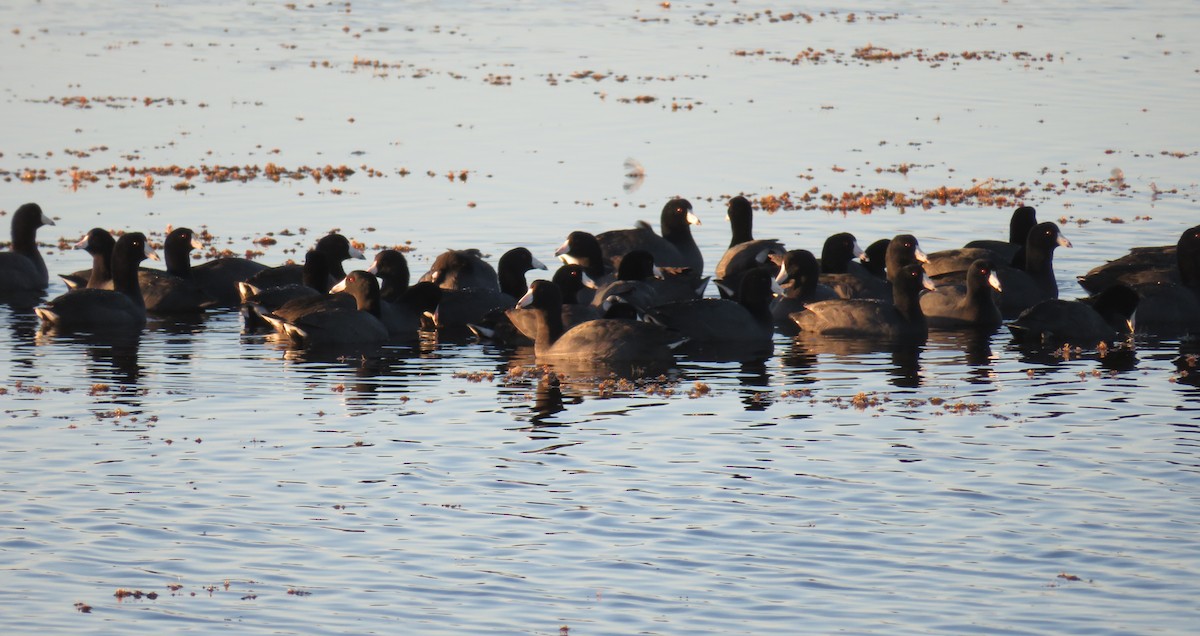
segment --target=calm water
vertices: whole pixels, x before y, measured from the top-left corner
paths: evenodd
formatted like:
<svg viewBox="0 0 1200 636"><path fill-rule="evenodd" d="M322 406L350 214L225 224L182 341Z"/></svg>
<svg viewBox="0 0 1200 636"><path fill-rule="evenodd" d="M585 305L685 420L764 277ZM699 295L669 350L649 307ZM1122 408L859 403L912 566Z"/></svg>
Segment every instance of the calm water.
<svg viewBox="0 0 1200 636"><path fill-rule="evenodd" d="M0 623L7 633L610 633L1192 633L1200 575L1200 391L1174 372L1179 342L1139 342L1133 354L1057 356L1015 349L1004 332L982 340L936 333L925 347L883 351L852 342L777 339L773 357L742 363L686 360L664 381L612 385L577 379L553 387L521 352L465 341L321 358L242 334L236 312L214 312L193 321L154 320L134 343L40 336L29 310L4 304L0 309ZM493 256L523 244L546 262L571 229L600 231L651 218L671 195L690 197L705 224L695 231L711 268L729 241L723 202L730 195L789 197L797 206L757 216L756 234L816 251L826 235L846 228L863 242L911 231L929 252L981 236L1002 237L1011 208L1027 202L1061 224L1076 247L1056 254L1063 296L1082 294L1073 277L1135 245L1166 245L1197 220L1200 80L1196 3L873 3L803 8L757 3L471 3L283 4L14 2L1 7L0 210L37 200L58 222L40 233L52 273L84 268L86 257L58 246L96 226L161 233L168 224L208 228L215 249L261 250L266 263L282 262L334 227L369 247L410 243L417 273L445 247L480 247ZM887 189L915 200L940 187L967 190L965 200L864 208L836 205ZM211 181L170 168L251 175L258 178ZM275 182L256 172L269 163L305 174ZM325 165L355 169L345 181L307 176ZM627 157L645 167L644 179L627 178Z"/></svg>

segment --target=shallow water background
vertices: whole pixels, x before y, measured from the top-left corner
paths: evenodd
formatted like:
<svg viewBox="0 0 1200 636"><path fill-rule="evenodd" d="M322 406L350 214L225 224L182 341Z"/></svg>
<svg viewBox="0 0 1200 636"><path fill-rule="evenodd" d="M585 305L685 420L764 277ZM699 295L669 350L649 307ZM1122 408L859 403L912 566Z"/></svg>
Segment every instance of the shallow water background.
<svg viewBox="0 0 1200 636"><path fill-rule="evenodd" d="M529 355L475 343L434 343L337 358L290 352L241 332L236 312L215 312L195 321L153 321L137 343L40 336L27 309L1 305L0 622L9 633L496 633L511 634L706 633L1191 633L1198 619L1200 393L1174 372L1179 342L1140 342L1134 356L1058 356L1019 351L1003 331L982 342L944 333L919 349L891 351L778 337L772 358L743 363L684 360L670 382L615 387L570 381L557 394L533 373L508 373ZM546 263L571 229L601 231L656 217L668 197L687 196L705 224L694 230L711 269L729 241L723 202L735 193L813 202L756 216L756 235L816 251L827 234L849 229L863 242L912 231L928 252L1006 233L1008 214L1021 202L1060 222L1075 248L1058 250L1055 266L1064 297L1082 294L1073 277L1135 245L1168 245L1196 221L1200 7L1192 2L857 3L835 7L673 2L503 3L85 3L20 1L0 6L0 210L36 200L58 223L40 232L52 273L86 267L84 255L57 246L98 226L158 233L169 224L208 228L218 249L260 250L269 264L291 258L333 227L369 247L409 244L415 273L446 247L478 247L493 256L523 244ZM290 169L350 166L348 179L204 180L146 168L260 167L270 163ZM961 189L962 202L863 208L858 199L884 189L918 199L940 187ZM882 61L854 56L869 45L896 56ZM643 179L627 177L627 157L645 167ZM158 594L119 600L118 589Z"/></svg>

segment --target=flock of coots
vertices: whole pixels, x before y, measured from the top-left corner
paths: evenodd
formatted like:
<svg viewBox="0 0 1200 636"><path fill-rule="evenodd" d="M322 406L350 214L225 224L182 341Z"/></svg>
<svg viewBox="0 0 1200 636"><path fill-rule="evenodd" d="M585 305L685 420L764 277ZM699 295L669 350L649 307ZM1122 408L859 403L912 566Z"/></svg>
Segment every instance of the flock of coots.
<svg viewBox="0 0 1200 636"><path fill-rule="evenodd" d="M189 228L169 232L162 246L164 270L141 267L143 260L160 258L141 232L127 232L116 238L101 227L89 231L76 246L92 256L92 268L61 276L71 290L35 308L45 331L139 331L148 315L196 312L215 307L241 306L246 330L271 330L301 347L324 347L414 341L422 331L465 334L508 342L532 343L539 360L653 364L670 362L680 345L747 354L770 349L774 334L803 332L903 342L923 342L929 329L993 330L1005 324L1018 340L1091 347L1119 340L1135 331L1169 338L1200 332L1200 225L1184 230L1176 246L1141 247L1078 278L1090 298L1060 301L1052 263L1056 248L1072 246L1054 222L1037 222L1035 209L1023 205L1012 214L1008 241L978 240L960 248L925 254L913 235L903 234L861 248L850 233L836 233L826 240L819 255L753 236L753 205L739 195L727 203L733 240L709 277L689 226L700 223L687 199L672 199L663 207L659 234L646 224L597 234L572 231L554 254L564 263L548 278L526 283L528 271L547 268L525 248L509 250L492 267L476 249L450 250L438 256L428 271L412 284L405 255L392 249L378 252L371 267L346 273L343 262L365 256L340 233L321 237L300 263L272 267L243 258L220 258L193 265L190 251L203 247ZM37 229L55 223L31 202L12 214L12 251L0 253L0 293L45 291L50 276L36 243ZM711 277L721 297L703 297Z"/></svg>

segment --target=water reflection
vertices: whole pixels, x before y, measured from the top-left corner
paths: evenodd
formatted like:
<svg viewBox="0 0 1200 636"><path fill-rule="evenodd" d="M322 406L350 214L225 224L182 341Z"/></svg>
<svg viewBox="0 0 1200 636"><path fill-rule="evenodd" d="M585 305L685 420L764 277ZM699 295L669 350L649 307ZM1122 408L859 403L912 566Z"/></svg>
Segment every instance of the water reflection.
<svg viewBox="0 0 1200 636"><path fill-rule="evenodd" d="M1067 346L1055 347L1018 342L1014 340L1007 345L1005 351L1016 356L1021 363L1050 367L1055 367L1079 360L1089 360L1097 362L1102 368L1112 371L1130 371L1137 367L1138 361L1136 349L1130 343L1121 343L1111 348L1096 350L1086 350Z"/></svg>
<svg viewBox="0 0 1200 636"><path fill-rule="evenodd" d="M1200 340L1193 339L1182 342L1179 348L1179 355L1172 360L1177 372L1176 383L1192 387L1200 387Z"/></svg>
<svg viewBox="0 0 1200 636"><path fill-rule="evenodd" d="M267 342L267 346L281 351L285 366L301 373L306 391L314 398L333 393L338 395L352 412L366 412L375 410L387 401L407 402L407 396L431 385L448 372L432 350L416 345L391 345L379 347L323 349L296 349L283 342Z"/></svg>
<svg viewBox="0 0 1200 636"><path fill-rule="evenodd" d="M136 405L137 400L131 399L143 393L140 385L145 366L140 362L141 334L137 332L93 334L81 333L58 333L51 331L36 334L36 345L43 347L52 347L56 349L53 356L58 366L62 365L62 356L72 358L81 352L87 357L84 365L87 381L94 387L116 385L117 395L130 399L127 404Z"/></svg>
<svg viewBox="0 0 1200 636"><path fill-rule="evenodd" d="M531 422L537 425L541 425L548 419L565 410L563 395L561 388L561 383L557 375L553 373L547 373L538 380L534 396L534 402L532 408L534 414L531 418Z"/></svg>
<svg viewBox="0 0 1200 636"><path fill-rule="evenodd" d="M741 401L746 411L764 411L775 402L775 392L769 388L771 383L771 378L766 365L767 359L748 360L742 363L738 376L739 384L742 388L739 392Z"/></svg>
<svg viewBox="0 0 1200 636"><path fill-rule="evenodd" d="M30 373L35 367L35 357L34 344L39 328L39 320L31 308L21 309L10 306L10 311L6 321L11 335L12 362L14 375L22 375L15 372L19 369Z"/></svg>
<svg viewBox="0 0 1200 636"><path fill-rule="evenodd" d="M46 290L40 291L18 292L12 291L0 293L0 305L4 305L8 307L14 315L19 314L33 314L33 308L43 303L47 296Z"/></svg>
<svg viewBox="0 0 1200 636"><path fill-rule="evenodd" d="M887 374L889 384L899 388L916 388L922 385L922 368L920 360L924 346L920 344L864 338L852 338L841 336L832 336L802 332L794 338L795 347L803 351L798 359L802 361L809 357L823 358L828 357L855 364L856 372L861 373L861 367L877 366L882 355L889 355L891 364L883 370ZM793 353L790 357L797 360L797 354Z"/></svg>

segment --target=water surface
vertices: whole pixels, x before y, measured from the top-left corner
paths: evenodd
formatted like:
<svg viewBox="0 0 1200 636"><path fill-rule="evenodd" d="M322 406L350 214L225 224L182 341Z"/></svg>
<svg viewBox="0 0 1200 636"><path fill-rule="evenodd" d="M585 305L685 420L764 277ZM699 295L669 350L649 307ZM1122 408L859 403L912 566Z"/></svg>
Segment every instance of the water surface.
<svg viewBox="0 0 1200 636"><path fill-rule="evenodd" d="M1188 633L1199 617L1193 594L1200 577L1197 388L1174 369L1181 343L1140 341L1132 355L1022 351L1003 331L982 339L936 333L926 346L895 348L777 336L772 357L738 363L684 359L671 377L628 383L545 379L526 352L472 342L435 342L347 356L295 352L242 331L237 312L215 311L194 320L154 320L136 341L38 335L34 316L22 304L1 306L0 621L12 633L465 633ZM695 232L711 268L729 242L723 201L735 194L795 203L757 216L756 234L815 251L829 233L849 229L863 242L912 231L928 252L1003 234L1011 208L1026 202L1060 224L1075 246L1055 257L1063 296L1082 294L1073 277L1135 245L1167 245L1196 220L1197 7L1192 3L874 3L806 8L757 3L386 3L382 4L18 3L0 8L2 210L35 200L58 222L40 233L52 273L85 267L83 255L64 248L94 225L162 234L167 225L208 228L214 247L282 263L334 227L368 246L409 245L417 273L446 247L480 247L493 258L519 244L546 262L571 229L606 230L655 217L670 196L688 196L704 223ZM860 204L881 190L904 194L910 205ZM312 178L324 166L353 168L347 179ZM266 179L269 162L302 178ZM643 179L627 178L627 157L644 167Z"/></svg>

